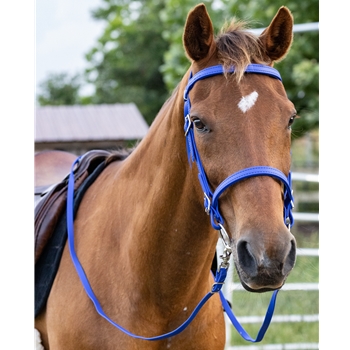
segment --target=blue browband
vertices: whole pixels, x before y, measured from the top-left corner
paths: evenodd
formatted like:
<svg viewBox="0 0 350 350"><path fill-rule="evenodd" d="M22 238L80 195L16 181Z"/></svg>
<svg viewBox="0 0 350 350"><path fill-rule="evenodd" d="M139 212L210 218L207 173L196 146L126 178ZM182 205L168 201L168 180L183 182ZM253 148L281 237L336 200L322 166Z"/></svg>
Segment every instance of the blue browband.
<svg viewBox="0 0 350 350"><path fill-rule="evenodd" d="M232 67L225 71L222 65L215 65L217 66L212 66L204 69L198 72L192 77L191 76L186 87L184 91L184 100L186 101L188 97L189 92L197 81L217 75L220 75L225 73L234 73L235 69ZM247 73L252 73L266 75L279 80L282 81L280 74L276 69L265 65L259 64L249 64L244 71ZM186 116L186 111L185 114Z"/></svg>
<svg viewBox="0 0 350 350"><path fill-rule="evenodd" d="M219 293L224 308L233 325L244 339L251 342L260 342L263 338L273 316L276 299L278 290L274 291L263 322L256 339L251 338L238 321L232 311L221 290L226 278L229 265L228 261L231 253L230 242L228 242L228 236L223 237L225 249L220 267L214 278L214 283L211 289L202 299L185 322L173 331L158 336L146 337L134 334L117 324L106 315L101 306L92 289L82 266L75 251L74 242L74 214L73 210L74 202L74 171L75 165L79 162L80 157L73 163L68 182L67 207L67 220L68 246L72 260L80 279L87 294L93 303L98 314L115 327L126 334L134 338L151 341L159 340L175 336L184 330L196 316L205 303L216 293ZM216 190L212 193L209 186L196 146L193 132L192 123L189 117L190 107L189 92L197 81L214 75L223 74L224 71L222 66L214 66L205 69L194 75L189 81L184 93L185 103L185 130L187 149L189 160L196 161L199 171L199 179L203 189L205 200L205 209L211 216L211 221L214 228L218 230L225 232L223 226L224 221L219 211L219 206L218 202L220 194L228 187L244 179L254 176L271 176L280 180L284 185L284 217L286 225L293 225L293 218L291 212L293 198L290 183L291 179L286 177L280 170L266 166L251 167L240 171L230 176L220 184ZM263 74L281 80L279 73L273 68L266 66L255 64L249 64L246 70L247 73ZM234 72L233 68L228 72Z"/></svg>

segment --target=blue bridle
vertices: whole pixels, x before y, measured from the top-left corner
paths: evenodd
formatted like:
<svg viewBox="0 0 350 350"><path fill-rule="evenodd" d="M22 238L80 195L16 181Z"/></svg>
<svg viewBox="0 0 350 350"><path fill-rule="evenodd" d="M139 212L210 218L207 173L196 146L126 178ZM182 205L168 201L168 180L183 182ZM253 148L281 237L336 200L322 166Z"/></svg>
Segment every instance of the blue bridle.
<svg viewBox="0 0 350 350"><path fill-rule="evenodd" d="M219 210L219 197L228 187L233 185L240 181L251 177L260 176L270 176L279 180L284 184L284 222L289 229L294 223L292 212L293 206L293 198L291 186L291 172L287 177L279 170L275 168L267 166L254 166L239 171L231 175L220 184L212 194L200 157L195 141L193 126L190 117L190 112L191 106L189 93L197 81L217 75L224 75L224 69L221 65L217 65L204 69L200 71L190 78L184 92L184 98L185 102L184 111L185 119L184 124L184 128L186 139L187 152L189 161L196 162L199 172L198 176L204 195L204 203L205 211L210 215L213 228L220 231L224 222ZM271 77L282 81L281 77L278 71L271 67L259 64L249 64L246 69L246 73L251 73L267 75ZM231 68L228 72L233 73L235 68Z"/></svg>
<svg viewBox="0 0 350 350"><path fill-rule="evenodd" d="M224 73L222 66L214 66L205 69L194 75L189 81L184 93L185 104L184 108L185 116L185 130L188 159L196 162L199 172L199 178L204 194L204 206L207 213L210 214L212 226L217 230L219 230L225 247L224 253L221 257L223 261L214 277L214 283L211 290L202 299L185 322L177 328L171 332L157 336L149 337L145 337L134 334L117 324L106 315L102 308L91 287L84 270L76 254L74 244L74 169L76 165L80 160L80 157L73 163L68 181L67 208L67 220L68 246L72 260L80 279L87 294L93 303L98 314L111 324L124 333L134 338L151 341L159 340L175 336L184 330L196 316L205 303L216 293L219 293L222 304L233 325L244 339L251 342L260 342L263 338L271 321L274 311L278 290L273 292L266 314L265 318L256 338L256 339L251 338L238 321L232 311L221 290L226 278L229 265L229 259L232 252L230 244L229 238L223 226L224 221L219 211L219 196L230 186L244 179L254 176L271 176L281 181L284 185L284 217L286 225L289 227L293 225L293 219L291 211L293 204L293 199L291 187L291 178L289 173L288 179L280 170L266 166L260 166L247 168L231 175L218 186L216 190L212 194L196 145L192 125L189 115L190 111L190 107L189 92L197 81ZM247 73L264 74L281 80L278 71L271 67L255 64L249 64L246 70ZM233 73L235 69L231 69L229 72Z"/></svg>

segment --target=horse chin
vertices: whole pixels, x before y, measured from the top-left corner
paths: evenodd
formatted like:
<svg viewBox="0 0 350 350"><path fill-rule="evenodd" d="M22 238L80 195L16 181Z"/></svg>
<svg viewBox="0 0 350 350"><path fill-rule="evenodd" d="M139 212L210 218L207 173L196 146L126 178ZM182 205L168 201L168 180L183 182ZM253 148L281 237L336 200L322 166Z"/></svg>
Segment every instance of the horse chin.
<svg viewBox="0 0 350 350"><path fill-rule="evenodd" d="M245 290L249 291L247 292L258 293L263 293L273 291L280 289L281 289L284 284L285 281L284 281L280 284L273 285L273 284L257 286L255 283L251 284L248 284L250 283L244 281L239 270L239 267L238 269L236 263L236 270L238 274L241 284Z"/></svg>
<svg viewBox="0 0 350 350"><path fill-rule="evenodd" d="M242 281L241 282L241 283L245 290L250 291L248 292L259 293L263 293L280 289L282 286L275 288L277 287L264 287L256 289L250 287Z"/></svg>

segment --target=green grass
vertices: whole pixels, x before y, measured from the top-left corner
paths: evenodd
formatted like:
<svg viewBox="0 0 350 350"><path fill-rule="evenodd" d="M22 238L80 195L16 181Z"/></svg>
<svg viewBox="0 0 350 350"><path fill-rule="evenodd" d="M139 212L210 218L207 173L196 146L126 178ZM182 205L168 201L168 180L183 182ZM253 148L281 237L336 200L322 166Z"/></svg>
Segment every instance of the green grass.
<svg viewBox="0 0 350 350"><path fill-rule="evenodd" d="M268 344L302 343L319 343L319 331L318 322L281 323L277 323L273 324L273 320L270 327L265 335L264 339L258 344L262 346ZM231 338L231 345L240 346L244 345L246 346L251 344L244 340L234 331ZM244 326L245 330L250 334L252 338L255 338L261 325L254 325L248 324Z"/></svg>
<svg viewBox="0 0 350 350"><path fill-rule="evenodd" d="M272 318L271 324L263 340L259 345L269 344L298 343L319 343L319 322L298 322L274 323ZM283 288L278 294L275 311L274 315L313 315L319 313L319 291L284 291ZM235 291L232 296L232 305L233 311L236 316L264 316L271 297L271 292L260 294L251 293L244 291ZM312 257L298 256L295 267L288 278L286 283L318 283L319 279L319 257ZM298 247L307 248L318 248L318 231L306 232L298 232L294 232L296 237ZM250 345L250 343L244 340L232 326L231 331L231 345ZM255 338L260 328L261 324L243 324L243 328L254 338ZM239 281L236 271L233 277L235 282Z"/></svg>

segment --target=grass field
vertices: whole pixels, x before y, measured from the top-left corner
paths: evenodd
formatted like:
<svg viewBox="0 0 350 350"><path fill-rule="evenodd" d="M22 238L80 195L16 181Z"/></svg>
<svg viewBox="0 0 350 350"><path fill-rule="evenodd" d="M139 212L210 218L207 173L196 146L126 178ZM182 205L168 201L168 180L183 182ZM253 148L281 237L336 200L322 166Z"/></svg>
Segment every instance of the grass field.
<svg viewBox="0 0 350 350"><path fill-rule="evenodd" d="M319 322L292 322L276 323L272 320L271 325L259 345L270 344L299 343L319 343ZM319 311L319 291L283 291L283 287L278 296L274 315L318 315ZM256 294L243 291L235 291L232 296L232 308L236 316L264 316L271 297L271 293ZM319 283L319 257L298 256L295 267L288 278L287 283ZM318 248L319 237L316 229L303 226L299 228L304 232L293 232L296 237L298 247L303 248ZM231 332L231 345L250 345L252 344L242 339L232 325ZM244 324L243 326L250 335L255 338L260 328L261 324ZM235 271L233 280L238 283L238 277Z"/></svg>

